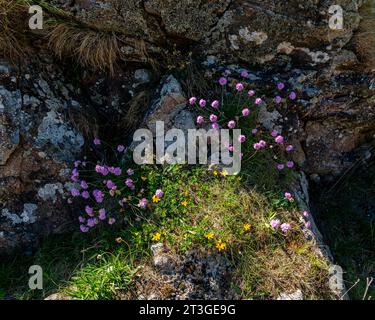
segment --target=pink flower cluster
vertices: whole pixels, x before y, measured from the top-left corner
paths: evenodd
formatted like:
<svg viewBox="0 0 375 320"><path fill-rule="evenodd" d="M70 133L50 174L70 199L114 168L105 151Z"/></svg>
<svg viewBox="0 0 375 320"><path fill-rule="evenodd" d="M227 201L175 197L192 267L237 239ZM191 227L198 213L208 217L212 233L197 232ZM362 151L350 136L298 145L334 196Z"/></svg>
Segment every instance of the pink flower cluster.
<svg viewBox="0 0 375 320"><path fill-rule="evenodd" d="M138 199L135 195L136 187L133 179L134 171L131 167L124 172L120 166L110 166L106 164L96 164L89 170L85 161L76 160L74 164L71 177L72 185L70 192L72 198L80 198L86 201L84 212L78 219L80 224L80 230L85 233L100 223L106 221L110 226L117 221L114 215L118 215L118 211L125 210L125 205L133 206L137 206L143 209L147 207L147 198ZM94 172L95 176L90 174L90 183L80 177L80 173L86 174L88 172ZM123 153L126 148L122 145L118 145L116 149L118 153ZM95 138L93 142L95 146L100 146L101 142L99 138ZM114 214L107 212L105 208L113 208ZM161 190L157 190L157 194L162 197ZM137 195L143 193L143 189L138 191ZM72 203L71 197L67 202ZM115 209L116 204L121 208ZM80 172L80 168L85 169ZM133 201L137 201L135 205Z"/></svg>
<svg viewBox="0 0 375 320"><path fill-rule="evenodd" d="M273 229L277 230L276 229L280 228L283 233L287 233L291 228L291 225L288 223L280 223L282 222L278 219L274 219L270 221L270 225Z"/></svg>

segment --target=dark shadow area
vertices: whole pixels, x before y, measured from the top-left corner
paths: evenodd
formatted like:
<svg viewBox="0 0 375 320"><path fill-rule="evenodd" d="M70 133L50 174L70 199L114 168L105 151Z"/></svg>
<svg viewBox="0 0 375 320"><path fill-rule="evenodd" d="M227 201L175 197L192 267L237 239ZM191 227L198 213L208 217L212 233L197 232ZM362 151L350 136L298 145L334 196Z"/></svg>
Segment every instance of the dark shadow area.
<svg viewBox="0 0 375 320"><path fill-rule="evenodd" d="M375 295L375 283L368 285L367 280L375 277L375 158L372 154L372 157L355 165L336 181L324 187L314 185L312 195L317 222L326 242L330 247L336 263L344 269L344 280L351 299L363 299L364 297L374 299Z"/></svg>

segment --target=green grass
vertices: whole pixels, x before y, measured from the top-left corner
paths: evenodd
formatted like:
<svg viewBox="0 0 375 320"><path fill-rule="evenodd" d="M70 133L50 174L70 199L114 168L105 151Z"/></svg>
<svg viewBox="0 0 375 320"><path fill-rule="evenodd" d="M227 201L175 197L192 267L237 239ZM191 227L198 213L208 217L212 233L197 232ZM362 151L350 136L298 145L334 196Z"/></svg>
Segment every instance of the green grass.
<svg viewBox="0 0 375 320"><path fill-rule="evenodd" d="M231 282L243 298L250 299L275 297L283 291L291 292L301 288L308 298L317 298L330 297L326 285L327 265L325 261L316 257L311 244L306 241L301 232L298 219L299 215L294 205L286 202L277 186L267 193L251 185L238 176L223 177L198 166L194 167L176 165L167 167L147 167L142 172L147 178L144 183L149 190L161 187L166 195L138 220L131 222L127 228L118 227L114 229L105 228L89 234L62 237L56 237L44 242L41 248L33 258L27 258L21 263L19 259L14 259L2 270L1 283L2 292L10 293L17 298L26 299L38 299L57 291L75 299L123 299L136 297L132 291L134 277L142 266L149 264L149 248L156 233L160 233L160 240L177 253L182 253L191 248L218 251L216 247L219 240L226 245L220 252L229 258L235 270ZM44 271L44 290L40 292L27 290L27 269L30 264L40 264ZM286 236L269 228L269 220L276 217L293 224L293 230ZM244 230L245 223L251 226L249 230ZM206 238L209 233L214 234L211 239ZM6 275L11 269L12 277ZM186 207L181 203L187 201Z"/></svg>

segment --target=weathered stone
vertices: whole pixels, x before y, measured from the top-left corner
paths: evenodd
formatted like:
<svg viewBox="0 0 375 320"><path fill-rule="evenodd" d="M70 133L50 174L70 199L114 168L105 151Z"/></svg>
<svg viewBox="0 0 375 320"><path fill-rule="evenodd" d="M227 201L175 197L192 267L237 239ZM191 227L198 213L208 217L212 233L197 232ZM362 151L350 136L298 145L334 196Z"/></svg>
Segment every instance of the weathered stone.
<svg viewBox="0 0 375 320"><path fill-rule="evenodd" d="M298 290L292 293L281 293L277 300L304 300L303 298L303 294L301 290Z"/></svg>

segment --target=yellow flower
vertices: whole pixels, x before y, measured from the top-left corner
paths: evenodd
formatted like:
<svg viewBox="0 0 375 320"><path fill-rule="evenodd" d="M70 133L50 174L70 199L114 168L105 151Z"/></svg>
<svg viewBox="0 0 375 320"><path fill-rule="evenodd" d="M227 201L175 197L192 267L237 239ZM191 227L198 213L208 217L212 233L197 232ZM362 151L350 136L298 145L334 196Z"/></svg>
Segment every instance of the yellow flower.
<svg viewBox="0 0 375 320"><path fill-rule="evenodd" d="M182 205L186 207L188 203L185 199L184 201L181 202L181 206Z"/></svg>
<svg viewBox="0 0 375 320"><path fill-rule="evenodd" d="M216 170L213 171L214 176L217 176L218 175L218 171Z"/></svg>
<svg viewBox="0 0 375 320"><path fill-rule="evenodd" d="M152 241L159 241L161 237L161 234L158 232L154 234L152 238Z"/></svg>
<svg viewBox="0 0 375 320"><path fill-rule="evenodd" d="M221 241L223 240L220 240L216 242L216 248L220 251L224 250L226 248L226 244Z"/></svg>
<svg viewBox="0 0 375 320"><path fill-rule="evenodd" d="M141 176L142 181L148 180L147 179L147 178L143 176Z"/></svg>
<svg viewBox="0 0 375 320"><path fill-rule="evenodd" d="M206 238L209 240L214 238L214 234L211 232L210 232L206 234L205 237Z"/></svg>
<svg viewBox="0 0 375 320"><path fill-rule="evenodd" d="M152 200L154 203L158 203L160 200L160 198L155 195L153 195Z"/></svg>
<svg viewBox="0 0 375 320"><path fill-rule="evenodd" d="M243 226L243 227L245 231L249 231L251 229L251 225L249 223L245 223Z"/></svg>
<svg viewBox="0 0 375 320"><path fill-rule="evenodd" d="M225 169L224 171L221 171L220 174L221 176L225 177L229 174L228 173Z"/></svg>

